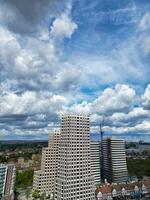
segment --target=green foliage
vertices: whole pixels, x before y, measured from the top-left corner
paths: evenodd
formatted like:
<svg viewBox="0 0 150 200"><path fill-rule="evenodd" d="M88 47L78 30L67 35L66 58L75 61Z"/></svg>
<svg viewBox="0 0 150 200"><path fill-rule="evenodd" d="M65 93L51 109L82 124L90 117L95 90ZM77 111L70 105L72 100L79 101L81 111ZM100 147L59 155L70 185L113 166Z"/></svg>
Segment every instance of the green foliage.
<svg viewBox="0 0 150 200"><path fill-rule="evenodd" d="M3 155L0 156L0 163L17 162L17 161L19 157L23 157L26 161L31 159L32 155L35 154L41 154L42 147L46 147L47 146L47 142L38 141L30 142L28 141L27 143L26 141L21 143L9 143L0 141L0 152L3 152Z"/></svg>
<svg viewBox="0 0 150 200"><path fill-rule="evenodd" d="M144 150L142 153L143 156L150 156L150 150Z"/></svg>
<svg viewBox="0 0 150 200"><path fill-rule="evenodd" d="M47 199L46 194L47 193L44 193L40 194L39 191L35 190L34 190L32 194L33 199L35 199L46 200Z"/></svg>
<svg viewBox="0 0 150 200"><path fill-rule="evenodd" d="M40 196L39 191L35 190L34 190L32 194L33 199L37 199L41 197Z"/></svg>
<svg viewBox="0 0 150 200"><path fill-rule="evenodd" d="M6 156L2 155L1 157L0 155L0 163L7 163L8 160Z"/></svg>
<svg viewBox="0 0 150 200"><path fill-rule="evenodd" d="M17 162L17 161L19 157L23 157L26 161L27 160L31 159L33 153L31 152L26 152L24 153L20 153L12 154L8 156L2 156L4 155L0 156L0 163L5 163L13 161L11 162Z"/></svg>
<svg viewBox="0 0 150 200"><path fill-rule="evenodd" d="M36 149L41 149L43 147L47 147L47 141L32 141L34 142L26 141L21 141L23 142L19 141L20 142L14 141L14 143L8 141L7 143L7 141L5 142L0 141L0 149L1 151L5 151L6 149L9 150L13 151L17 149L29 149L27 148Z"/></svg>
<svg viewBox="0 0 150 200"><path fill-rule="evenodd" d="M126 143L126 149L133 148L137 148L137 143L133 142L128 142L130 143Z"/></svg>
<svg viewBox="0 0 150 200"><path fill-rule="evenodd" d="M20 172L18 169L16 172L16 183L15 185L16 189L24 189L29 186L32 186L33 182L33 169L27 169Z"/></svg>
<svg viewBox="0 0 150 200"><path fill-rule="evenodd" d="M150 176L150 160L149 158L143 159L139 159L127 158L127 164L129 175L133 176L137 176L140 180L143 176Z"/></svg>
<svg viewBox="0 0 150 200"><path fill-rule="evenodd" d="M46 194L44 193L42 193L40 197L40 200L46 200Z"/></svg>

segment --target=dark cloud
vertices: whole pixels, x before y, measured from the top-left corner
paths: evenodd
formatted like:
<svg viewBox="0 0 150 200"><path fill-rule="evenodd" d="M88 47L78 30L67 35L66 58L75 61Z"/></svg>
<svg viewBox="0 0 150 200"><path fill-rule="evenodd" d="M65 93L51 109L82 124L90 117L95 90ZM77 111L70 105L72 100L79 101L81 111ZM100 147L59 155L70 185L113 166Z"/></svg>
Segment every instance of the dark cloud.
<svg viewBox="0 0 150 200"><path fill-rule="evenodd" d="M67 1L63 0L5 0L1 2L2 15L3 23L12 31L16 33L26 34L30 34L33 33L38 30L39 27L45 23L50 23L50 20L54 17L58 16L60 13L64 11L67 3Z"/></svg>
<svg viewBox="0 0 150 200"><path fill-rule="evenodd" d="M18 121L22 122L22 121L26 120L27 116L28 115L3 115L5 116L0 116L0 123L9 123L7 124L12 123Z"/></svg>

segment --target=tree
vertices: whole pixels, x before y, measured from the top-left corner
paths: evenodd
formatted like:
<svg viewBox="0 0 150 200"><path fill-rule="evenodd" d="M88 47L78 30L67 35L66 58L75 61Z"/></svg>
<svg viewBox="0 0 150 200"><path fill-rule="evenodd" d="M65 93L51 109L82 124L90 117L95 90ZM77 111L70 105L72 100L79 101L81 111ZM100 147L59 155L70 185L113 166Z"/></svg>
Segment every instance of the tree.
<svg viewBox="0 0 150 200"><path fill-rule="evenodd" d="M46 200L46 193L42 193L40 197L40 200Z"/></svg>
<svg viewBox="0 0 150 200"><path fill-rule="evenodd" d="M32 194L32 197L36 200L38 198L40 198L40 195L38 190L34 190Z"/></svg>
<svg viewBox="0 0 150 200"><path fill-rule="evenodd" d="M33 169L29 169L31 168L24 170L20 172L18 169L16 172L16 186L15 184L16 189L21 188L23 189L27 187L32 185L33 181Z"/></svg>

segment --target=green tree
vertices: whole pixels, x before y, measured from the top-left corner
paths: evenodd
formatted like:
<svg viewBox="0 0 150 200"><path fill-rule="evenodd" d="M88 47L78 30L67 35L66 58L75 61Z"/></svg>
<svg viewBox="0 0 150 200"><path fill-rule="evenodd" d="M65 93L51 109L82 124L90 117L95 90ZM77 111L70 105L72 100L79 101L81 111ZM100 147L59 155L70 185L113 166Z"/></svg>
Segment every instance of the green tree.
<svg viewBox="0 0 150 200"><path fill-rule="evenodd" d="M40 200L46 200L46 194L44 193L42 193L40 197Z"/></svg>
<svg viewBox="0 0 150 200"><path fill-rule="evenodd" d="M150 160L149 158L143 159L137 159L129 158L127 159L127 163L128 171L130 176L136 176L140 179L142 179L144 175L145 176L150 176Z"/></svg>
<svg viewBox="0 0 150 200"><path fill-rule="evenodd" d="M29 186L32 186L33 182L33 169L29 169L31 168L24 170L20 172L18 169L16 172L16 182L15 186L17 190L19 188L24 189Z"/></svg>
<svg viewBox="0 0 150 200"><path fill-rule="evenodd" d="M39 191L35 190L34 190L32 194L32 197L35 199L40 198L40 196Z"/></svg>

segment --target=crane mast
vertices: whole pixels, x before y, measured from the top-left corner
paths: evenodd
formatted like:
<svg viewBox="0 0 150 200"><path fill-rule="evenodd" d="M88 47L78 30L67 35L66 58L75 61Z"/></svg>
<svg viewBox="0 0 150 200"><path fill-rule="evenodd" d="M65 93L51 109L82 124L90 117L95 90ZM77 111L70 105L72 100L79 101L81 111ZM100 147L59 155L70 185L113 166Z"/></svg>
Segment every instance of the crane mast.
<svg viewBox="0 0 150 200"><path fill-rule="evenodd" d="M99 125L100 130L99 134L100 132L100 140L101 140L100 145L100 149L101 151L100 150L101 154L100 158L101 166L101 179L103 183L104 179L104 173L103 158L103 139L104 133L103 129L104 121L104 117L103 117L101 122L100 123L100 127Z"/></svg>

